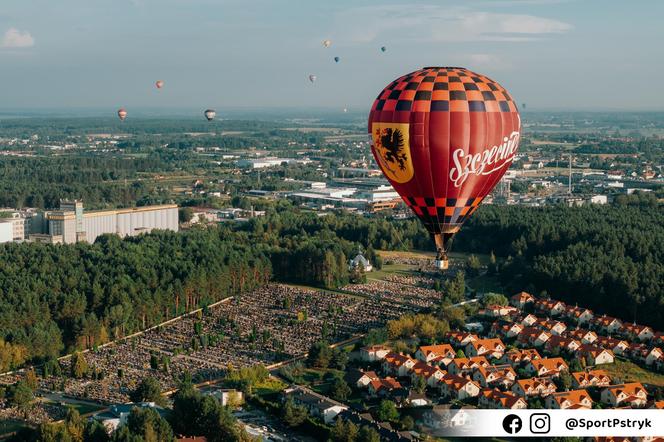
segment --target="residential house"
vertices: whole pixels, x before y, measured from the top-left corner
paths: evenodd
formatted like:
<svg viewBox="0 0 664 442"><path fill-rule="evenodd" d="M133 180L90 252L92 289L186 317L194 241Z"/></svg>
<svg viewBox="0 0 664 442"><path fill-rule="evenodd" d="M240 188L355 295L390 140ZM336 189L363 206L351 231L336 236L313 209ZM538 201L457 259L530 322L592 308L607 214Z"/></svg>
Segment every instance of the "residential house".
<svg viewBox="0 0 664 442"><path fill-rule="evenodd" d="M420 361L418 361L413 367L411 371L411 382L415 382L416 378L421 377L425 379L428 386L433 387L443 378L446 373L445 371L436 366L432 366Z"/></svg>
<svg viewBox="0 0 664 442"><path fill-rule="evenodd" d="M536 324L536 326L554 335L561 335L565 332L567 328L566 324L560 321L549 319L540 319Z"/></svg>
<svg viewBox="0 0 664 442"><path fill-rule="evenodd" d="M514 367L519 365L522 363L528 362L533 359L537 359L542 358L536 349L511 349L506 352L497 362L501 364L509 364Z"/></svg>
<svg viewBox="0 0 664 442"><path fill-rule="evenodd" d="M594 344L607 349L611 350L614 354L619 355L624 355L630 344L626 341L611 337L603 336L598 336L598 339L594 343Z"/></svg>
<svg viewBox="0 0 664 442"><path fill-rule="evenodd" d="M653 365L659 360L663 358L663 354L662 350L658 347L651 347L646 344L639 344L631 343L626 351L629 355L632 358L642 362L649 366Z"/></svg>
<svg viewBox="0 0 664 442"><path fill-rule="evenodd" d="M522 292L516 294L510 297L510 304L522 310L526 305L535 301L535 298L531 294L522 291Z"/></svg>
<svg viewBox="0 0 664 442"><path fill-rule="evenodd" d="M451 408L450 404L444 404L440 405L434 405L431 410L424 411L421 416L420 420L425 428L429 428L434 432L444 429L453 428L466 425L472 422L469 414L464 408L456 409Z"/></svg>
<svg viewBox="0 0 664 442"><path fill-rule="evenodd" d="M509 323L505 323L497 321L493 323L489 333L490 336L495 337L501 337L512 338L518 335L523 330L523 326L520 324L515 322Z"/></svg>
<svg viewBox="0 0 664 442"><path fill-rule="evenodd" d="M549 353L564 352L572 353L576 351L582 344L577 340L571 337L556 336L552 336L545 344L545 348Z"/></svg>
<svg viewBox="0 0 664 442"><path fill-rule="evenodd" d="M344 377L346 382L350 385L360 389L365 388L369 385L371 381L379 379L379 376L373 371L365 371L354 369L349 369L346 373Z"/></svg>
<svg viewBox="0 0 664 442"><path fill-rule="evenodd" d="M641 383L636 382L610 386L604 389L601 393L601 401L605 404L615 407L629 405L627 406L638 407L645 406L647 401L647 392Z"/></svg>
<svg viewBox="0 0 664 442"><path fill-rule="evenodd" d="M528 405L524 398L508 392L504 392L496 389L485 389L480 392L478 401L478 405L483 408L500 409L526 409Z"/></svg>
<svg viewBox="0 0 664 442"><path fill-rule="evenodd" d="M485 339L481 339L472 341L465 346L465 353L467 357L482 356L493 358L500 358L503 354L505 350L505 344L498 338L489 338Z"/></svg>
<svg viewBox="0 0 664 442"><path fill-rule="evenodd" d="M440 344L436 345L420 346L415 354L415 358L423 362L429 363L435 359L437 359L446 366L456 355L456 353L452 346L448 344ZM445 359L448 359L448 362L444 362Z"/></svg>
<svg viewBox="0 0 664 442"><path fill-rule="evenodd" d="M595 332L584 329L578 328L577 329L568 331L567 336L580 340L584 344L592 344L598 339L598 335Z"/></svg>
<svg viewBox="0 0 664 442"><path fill-rule="evenodd" d="M514 307L510 306L503 306L493 304L495 305L489 305L479 311L478 314L484 316L488 317L497 318L507 316L518 313L518 309Z"/></svg>
<svg viewBox="0 0 664 442"><path fill-rule="evenodd" d="M651 402L649 407L647 408L654 409L664 409L664 400L659 400L661 401L653 401Z"/></svg>
<svg viewBox="0 0 664 442"><path fill-rule="evenodd" d="M641 325L634 323L625 323L622 327L619 332L629 340L638 340L642 342L647 341L653 338L654 334L653 329L647 326Z"/></svg>
<svg viewBox="0 0 664 442"><path fill-rule="evenodd" d="M373 380L369 383L368 388L368 394L372 397L387 397L391 395L394 391L402 389L401 383L395 379L390 377L385 377L387 378Z"/></svg>
<svg viewBox="0 0 664 442"><path fill-rule="evenodd" d="M545 408L552 409L591 409L593 402L586 390L582 389L576 390L553 393L545 398Z"/></svg>
<svg viewBox="0 0 664 442"><path fill-rule="evenodd" d="M534 301L534 306L537 311L547 314L549 316L559 316L564 312L565 308L565 304L560 301L555 300L551 299L539 299Z"/></svg>
<svg viewBox="0 0 664 442"><path fill-rule="evenodd" d="M534 325L535 324L536 324L539 319L538 317L532 314L527 315L521 319L520 323L525 327L529 327Z"/></svg>
<svg viewBox="0 0 664 442"><path fill-rule="evenodd" d="M572 373L573 382L572 383L574 388L578 389L590 387L600 387L609 386L611 383L611 379L605 370L589 370L587 371L576 372Z"/></svg>
<svg viewBox="0 0 664 442"><path fill-rule="evenodd" d="M466 375L471 374L473 370L481 366L486 367L490 365L487 359L483 356L477 356L470 358L457 358L453 359L451 363L447 367L448 372L453 375Z"/></svg>
<svg viewBox="0 0 664 442"><path fill-rule="evenodd" d="M401 377L408 376L416 361L409 356L391 352L386 355L383 360L382 366L384 373L395 375Z"/></svg>
<svg viewBox="0 0 664 442"><path fill-rule="evenodd" d="M511 389L512 392L523 397L540 396L546 396L556 392L557 387L553 381L549 378L532 378L528 379L520 379L515 382Z"/></svg>
<svg viewBox="0 0 664 442"><path fill-rule="evenodd" d="M367 362L372 362L382 360L387 354L391 352L389 348L383 345L371 345L373 346L362 347L360 350L360 360Z"/></svg>
<svg viewBox="0 0 664 442"><path fill-rule="evenodd" d="M618 332L622 326L622 322L616 318L605 315L600 316L595 316L591 322L600 330L608 334L612 334Z"/></svg>
<svg viewBox="0 0 664 442"><path fill-rule="evenodd" d="M338 414L349 408L346 405L319 394L303 386L293 386L283 391L286 397L292 398L295 403L306 408L310 415L321 418L327 424L332 423Z"/></svg>
<svg viewBox="0 0 664 442"><path fill-rule="evenodd" d="M426 406L431 404L431 402L424 393L417 393L411 390L406 398L404 402L407 406L413 407Z"/></svg>
<svg viewBox="0 0 664 442"><path fill-rule="evenodd" d="M527 364L526 369L527 372L534 376L558 376L560 371L568 371L568 366L562 358L558 357L546 358L532 360Z"/></svg>
<svg viewBox="0 0 664 442"><path fill-rule="evenodd" d="M451 374L447 374L438 385L442 396L460 400L478 396L480 391L479 385L473 381L465 377Z"/></svg>
<svg viewBox="0 0 664 442"><path fill-rule="evenodd" d="M405 442L412 441L413 437L411 433L406 431L401 432L396 430L387 422L376 422L370 413L358 413L352 410L346 410L339 414L339 417L345 421L350 421L359 428L366 427L373 429L378 433L378 436L381 441L400 442Z"/></svg>
<svg viewBox="0 0 664 442"><path fill-rule="evenodd" d="M472 341L474 341L479 339L477 335L467 332L451 331L447 332L445 336L449 343L456 348L463 347Z"/></svg>
<svg viewBox="0 0 664 442"><path fill-rule="evenodd" d="M589 365L597 365L613 363L614 361L614 355L612 351L593 345L583 344L577 351L577 356L585 358Z"/></svg>
<svg viewBox="0 0 664 442"><path fill-rule="evenodd" d="M566 318L580 325L590 323L594 316L593 312L589 309L576 306L575 307L567 306L563 314Z"/></svg>
<svg viewBox="0 0 664 442"><path fill-rule="evenodd" d="M513 385L517 376L513 368L508 364L503 365L491 365L487 367L479 367L474 370L471 378L485 388L490 387L502 387L506 390Z"/></svg>
<svg viewBox="0 0 664 442"><path fill-rule="evenodd" d="M542 347L548 340L552 335L548 332L544 331L539 328L535 327L525 327L517 337L518 344L525 347L533 346L538 347Z"/></svg>
<svg viewBox="0 0 664 442"><path fill-rule="evenodd" d="M655 332L651 340L653 344L657 346L664 347L664 333L657 331L659 332Z"/></svg>

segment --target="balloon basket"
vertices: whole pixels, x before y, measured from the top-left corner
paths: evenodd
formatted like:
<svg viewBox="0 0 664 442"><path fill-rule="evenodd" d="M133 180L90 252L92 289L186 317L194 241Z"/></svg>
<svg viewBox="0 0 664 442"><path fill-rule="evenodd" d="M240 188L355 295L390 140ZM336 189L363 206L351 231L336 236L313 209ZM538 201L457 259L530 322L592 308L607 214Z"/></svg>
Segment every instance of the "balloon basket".
<svg viewBox="0 0 664 442"><path fill-rule="evenodd" d="M447 270L449 266L449 260L447 259L436 259L434 262L434 266L439 270Z"/></svg>

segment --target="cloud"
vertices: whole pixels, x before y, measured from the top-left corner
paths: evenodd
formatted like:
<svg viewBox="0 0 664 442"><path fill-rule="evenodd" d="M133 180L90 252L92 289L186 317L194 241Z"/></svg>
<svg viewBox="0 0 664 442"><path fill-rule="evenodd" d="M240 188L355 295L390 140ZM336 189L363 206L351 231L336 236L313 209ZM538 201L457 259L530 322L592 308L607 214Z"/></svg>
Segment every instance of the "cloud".
<svg viewBox="0 0 664 442"><path fill-rule="evenodd" d="M34 39L31 34L27 31L22 32L15 28L9 28L5 33L0 44L0 47L5 48L25 48L34 46Z"/></svg>
<svg viewBox="0 0 664 442"><path fill-rule="evenodd" d="M409 39L417 41L441 42L460 41L527 41L539 38L545 35L563 33L572 29L572 25L561 21L533 15L488 12L473 10L466 7L444 7L436 5L421 4L417 5L389 5L353 8L338 14L337 24L348 43L370 43L380 38L391 39Z"/></svg>
<svg viewBox="0 0 664 442"><path fill-rule="evenodd" d="M459 57L462 59L472 68L485 68L495 70L503 70L510 69L513 65L503 57L494 54L478 53L468 54Z"/></svg>

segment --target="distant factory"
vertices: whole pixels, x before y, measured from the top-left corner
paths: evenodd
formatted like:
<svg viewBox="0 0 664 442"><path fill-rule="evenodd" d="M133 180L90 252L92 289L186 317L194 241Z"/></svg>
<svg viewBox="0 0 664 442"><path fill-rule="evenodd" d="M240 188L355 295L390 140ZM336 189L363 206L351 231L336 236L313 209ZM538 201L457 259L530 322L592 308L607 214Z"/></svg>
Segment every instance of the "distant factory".
<svg viewBox="0 0 664 442"><path fill-rule="evenodd" d="M17 211L3 212L9 216L0 220L0 243L12 241L23 241L40 242L54 244L70 244L82 241L92 243L102 234L116 234L121 237L132 236L144 233L148 233L156 229L178 231L178 205L167 205L149 206L121 209L84 212L83 203L77 200L73 201L61 201L59 210L43 211L32 209Z"/></svg>
<svg viewBox="0 0 664 442"><path fill-rule="evenodd" d="M249 159L242 159L237 161L236 163L238 167L246 169L260 169L283 165L286 164L307 164L311 163L311 160L307 159L279 158L275 157L261 157L263 158Z"/></svg>
<svg viewBox="0 0 664 442"><path fill-rule="evenodd" d="M386 209L394 209L401 201L401 199L396 191L390 185L371 185L367 187L358 189L358 187L327 187L326 183L318 182L309 182L307 188L288 194L290 199L316 209L322 209L340 207L348 208L365 211L374 212ZM358 179L355 183L360 184Z"/></svg>

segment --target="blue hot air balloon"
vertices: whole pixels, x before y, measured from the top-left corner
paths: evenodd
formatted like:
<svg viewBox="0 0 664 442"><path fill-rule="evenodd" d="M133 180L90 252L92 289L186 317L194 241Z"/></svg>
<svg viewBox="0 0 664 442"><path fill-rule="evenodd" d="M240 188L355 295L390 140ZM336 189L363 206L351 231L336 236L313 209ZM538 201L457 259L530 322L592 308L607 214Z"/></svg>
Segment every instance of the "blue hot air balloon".
<svg viewBox="0 0 664 442"><path fill-rule="evenodd" d="M335 55L334 60L337 64L340 60L340 57L336 56Z"/></svg>
<svg viewBox="0 0 664 442"><path fill-rule="evenodd" d="M386 52L387 49L386 46L382 46L380 49L382 52Z"/></svg>

